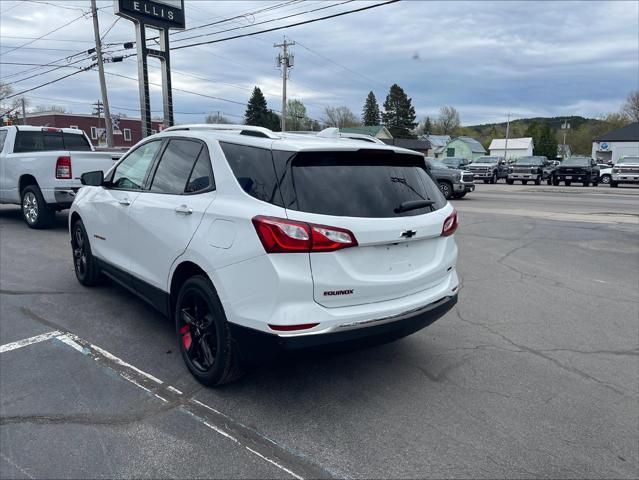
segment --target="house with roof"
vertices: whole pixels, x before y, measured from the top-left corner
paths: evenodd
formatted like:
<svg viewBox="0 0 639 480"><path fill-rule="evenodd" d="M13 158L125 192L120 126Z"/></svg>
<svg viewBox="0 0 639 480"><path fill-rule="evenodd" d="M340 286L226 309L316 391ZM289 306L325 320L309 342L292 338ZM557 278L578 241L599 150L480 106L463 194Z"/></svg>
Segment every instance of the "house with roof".
<svg viewBox="0 0 639 480"><path fill-rule="evenodd" d="M626 156L639 156L639 122L634 122L626 126L599 136L593 140L591 157L600 161L607 162L611 161L616 164L619 158Z"/></svg>
<svg viewBox="0 0 639 480"><path fill-rule="evenodd" d="M408 149L416 151L428 156L431 149L431 145L429 141L421 139L413 139L395 138L390 139L383 139L382 141L386 144Z"/></svg>
<svg viewBox="0 0 639 480"><path fill-rule="evenodd" d="M452 140L446 144L442 157L453 157L464 158L468 160L474 160L481 156L485 155L486 151L480 142L471 137L461 136Z"/></svg>
<svg viewBox="0 0 639 480"><path fill-rule="evenodd" d="M431 147L426 156L431 156L437 158L444 156L444 150L446 146L451 140L450 135L435 135L427 134L421 136L419 139L430 142Z"/></svg>
<svg viewBox="0 0 639 480"><path fill-rule="evenodd" d="M368 135L381 140L388 139L392 139L393 137L389 130L385 126L381 125L377 125L375 126L349 127L340 128L340 133L352 133Z"/></svg>
<svg viewBox="0 0 639 480"><path fill-rule="evenodd" d="M493 156L503 157L507 160L514 160L514 159L526 156L532 156L534 147L533 138L531 137L524 137L522 138L509 138L506 145L506 139L493 139L489 147L490 155Z"/></svg>

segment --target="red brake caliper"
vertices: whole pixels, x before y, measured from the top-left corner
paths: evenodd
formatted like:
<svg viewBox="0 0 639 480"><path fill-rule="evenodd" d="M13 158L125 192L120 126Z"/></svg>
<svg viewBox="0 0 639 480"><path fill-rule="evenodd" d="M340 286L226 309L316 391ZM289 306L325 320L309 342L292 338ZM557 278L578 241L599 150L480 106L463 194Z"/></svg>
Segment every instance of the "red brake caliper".
<svg viewBox="0 0 639 480"><path fill-rule="evenodd" d="M180 330L180 334L182 334L182 340L184 347L188 350L192 344L192 340L188 325L184 325Z"/></svg>

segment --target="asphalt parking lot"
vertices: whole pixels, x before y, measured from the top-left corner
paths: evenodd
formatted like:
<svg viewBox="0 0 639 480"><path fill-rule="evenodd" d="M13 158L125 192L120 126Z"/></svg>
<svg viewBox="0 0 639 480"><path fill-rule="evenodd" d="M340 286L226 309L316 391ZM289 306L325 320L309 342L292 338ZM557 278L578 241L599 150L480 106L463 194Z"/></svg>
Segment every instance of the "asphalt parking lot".
<svg viewBox="0 0 639 480"><path fill-rule="evenodd" d="M200 477L283 478L345 477L350 478L410 477L447 478L637 478L639 468L639 188L479 185L476 192L454 202L462 223L457 235L462 285L458 307L430 327L400 341L383 346L346 353L288 358L257 369L240 381L215 390L202 387L192 379L176 350L173 326L144 303L111 282L91 290L75 281L64 214L59 214L56 228L44 231L28 230L15 206L0 209L0 478Z"/></svg>

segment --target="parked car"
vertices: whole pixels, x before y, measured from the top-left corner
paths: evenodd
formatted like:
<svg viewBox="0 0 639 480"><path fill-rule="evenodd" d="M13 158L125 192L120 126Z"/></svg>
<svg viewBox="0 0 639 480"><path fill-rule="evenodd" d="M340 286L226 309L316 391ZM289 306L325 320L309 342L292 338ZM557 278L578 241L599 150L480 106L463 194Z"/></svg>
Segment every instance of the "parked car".
<svg viewBox="0 0 639 480"><path fill-rule="evenodd" d="M458 157L443 157L438 159L436 159L441 161L446 167L460 170L464 170L467 165L471 163L470 161L464 158Z"/></svg>
<svg viewBox="0 0 639 480"><path fill-rule="evenodd" d="M468 193L474 191L475 187L474 182L474 177L472 173L468 171L453 169L449 167L438 159L430 157L426 157L425 162L431 176L437 183L442 193L446 199L456 198L457 199L464 197Z"/></svg>
<svg viewBox="0 0 639 480"><path fill-rule="evenodd" d="M493 156L483 156L478 158L468 165L465 168L473 174L475 180L483 180L484 183L496 184L499 179L506 179L508 175L508 167L503 157Z"/></svg>
<svg viewBox="0 0 639 480"><path fill-rule="evenodd" d="M543 156L524 156L516 159L509 167L507 182L510 186L516 181L520 181L525 186L529 181L533 181L536 185L540 185L543 180L548 180L551 171L548 169L549 163L547 157Z"/></svg>
<svg viewBox="0 0 639 480"><path fill-rule="evenodd" d="M588 157L581 157L576 156L563 159L561 166L557 168L553 174L552 179L553 185L557 186L563 181L566 186L570 186L572 182L580 182L585 186L590 186L591 182L596 187L599 181L600 171L595 160Z"/></svg>
<svg viewBox="0 0 639 480"><path fill-rule="evenodd" d="M618 187L619 184L639 184L639 156L627 156L619 159L612 169L612 176L610 184L611 187Z"/></svg>
<svg viewBox="0 0 639 480"><path fill-rule="evenodd" d="M612 162L609 164L605 163L605 164L598 163L599 171L599 183L610 185L612 178L612 172L613 168L612 166Z"/></svg>
<svg viewBox="0 0 639 480"><path fill-rule="evenodd" d="M23 218L30 228L46 228L52 224L56 212L70 207L76 191L81 187L80 178L83 172L99 170L107 171L122 154L112 152L95 152L89 140L82 130L27 126L0 126L0 203L21 205Z"/></svg>
<svg viewBox="0 0 639 480"><path fill-rule="evenodd" d="M346 139L276 133L264 128L239 125L189 125L169 128L138 143L105 176L101 171L85 173L68 219L77 281L86 286L96 285L103 273L128 287L175 322L177 340L185 364L198 381L211 386L237 379L252 354L268 347L294 349L354 342L386 342L408 335L436 321L456 304L459 284L456 270L457 248L453 235L457 227L457 215L426 171L423 155L397 147Z"/></svg>

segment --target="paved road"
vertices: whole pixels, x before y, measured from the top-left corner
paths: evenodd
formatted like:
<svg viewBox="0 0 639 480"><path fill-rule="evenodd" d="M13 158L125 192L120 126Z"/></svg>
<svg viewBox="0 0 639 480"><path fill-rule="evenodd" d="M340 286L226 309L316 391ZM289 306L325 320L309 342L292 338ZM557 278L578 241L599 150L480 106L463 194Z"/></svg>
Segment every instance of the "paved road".
<svg viewBox="0 0 639 480"><path fill-rule="evenodd" d="M475 193L455 203L463 223L457 235L463 285L457 309L428 328L397 343L355 352L288 359L261 367L240 382L215 390L203 388L191 379L176 351L172 324L113 283L91 290L77 285L73 272L63 214L54 230L34 232L25 227L15 207L0 208L0 345L51 332L47 340L0 353L0 477L218 477L461 477L635 478L639 469L639 189L525 187L481 184Z"/></svg>

